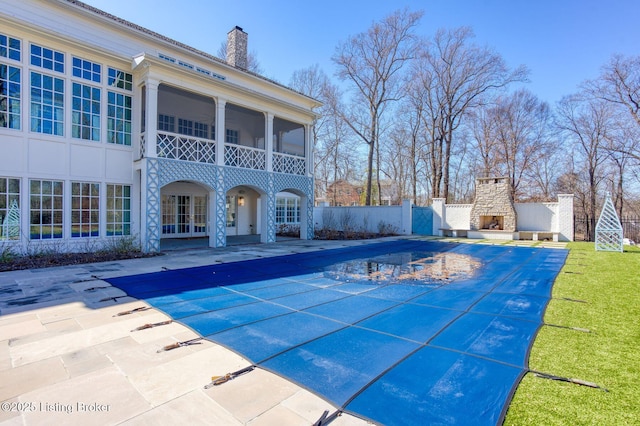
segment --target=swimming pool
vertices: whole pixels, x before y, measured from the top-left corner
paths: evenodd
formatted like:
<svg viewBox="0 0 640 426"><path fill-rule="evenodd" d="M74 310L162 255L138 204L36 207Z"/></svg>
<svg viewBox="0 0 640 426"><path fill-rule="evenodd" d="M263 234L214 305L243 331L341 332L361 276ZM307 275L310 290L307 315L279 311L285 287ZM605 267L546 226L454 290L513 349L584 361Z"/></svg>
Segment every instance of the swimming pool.
<svg viewBox="0 0 640 426"><path fill-rule="evenodd" d="M527 370L528 350L541 324L554 280L567 257L567 250L450 243L434 241L402 240L354 247L313 252L109 279L111 284L148 303L207 338L245 356L254 365L283 376L312 391L351 414L383 424L402 425L439 423L500 424L516 385Z"/></svg>

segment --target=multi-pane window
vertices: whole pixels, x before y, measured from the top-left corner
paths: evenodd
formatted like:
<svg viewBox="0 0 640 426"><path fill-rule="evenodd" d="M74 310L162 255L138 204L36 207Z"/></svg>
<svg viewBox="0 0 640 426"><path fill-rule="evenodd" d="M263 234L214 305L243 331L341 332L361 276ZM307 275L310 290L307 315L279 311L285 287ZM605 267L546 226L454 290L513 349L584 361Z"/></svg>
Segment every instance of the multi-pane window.
<svg viewBox="0 0 640 426"><path fill-rule="evenodd" d="M286 215L285 216L286 206L286 199L282 198L277 198L276 203L276 223L285 223L285 219Z"/></svg>
<svg viewBox="0 0 640 426"><path fill-rule="evenodd" d="M194 122L194 131L193 135L200 138L208 138L208 125L204 123Z"/></svg>
<svg viewBox="0 0 640 426"><path fill-rule="evenodd" d="M72 98L72 137L96 141L100 141L100 98L101 92L99 88L73 82L73 88Z"/></svg>
<svg viewBox="0 0 640 426"><path fill-rule="evenodd" d="M129 185L107 184L106 211L107 216L106 231L106 236L122 236L131 234L131 188Z"/></svg>
<svg viewBox="0 0 640 426"><path fill-rule="evenodd" d="M20 99L21 83L21 74L19 68L0 63L0 127L15 129L20 129L20 115L21 103Z"/></svg>
<svg viewBox="0 0 640 426"><path fill-rule="evenodd" d="M231 143L238 144L239 137L238 130L226 129L226 143Z"/></svg>
<svg viewBox="0 0 640 426"><path fill-rule="evenodd" d="M175 117L162 114L159 114L158 119L158 130L166 131L171 132L175 132Z"/></svg>
<svg viewBox="0 0 640 426"><path fill-rule="evenodd" d="M61 136L63 135L64 127L64 80L62 79L35 72L31 72L31 110L30 108L31 131Z"/></svg>
<svg viewBox="0 0 640 426"><path fill-rule="evenodd" d="M119 70L108 67L108 79L107 84L111 87L132 91L132 74Z"/></svg>
<svg viewBox="0 0 640 426"><path fill-rule="evenodd" d="M194 121L185 119L179 118L178 123L178 133L185 135L193 135L193 122Z"/></svg>
<svg viewBox="0 0 640 426"><path fill-rule="evenodd" d="M286 223L291 224L300 222L300 207L299 198L279 197L276 200L276 223Z"/></svg>
<svg viewBox="0 0 640 426"><path fill-rule="evenodd" d="M19 39L13 38L0 33L0 57L2 57L18 61L22 60L21 59L21 43Z"/></svg>
<svg viewBox="0 0 640 426"><path fill-rule="evenodd" d="M31 47L30 64L57 72L64 73L64 67L65 57L64 53L47 48L32 44Z"/></svg>
<svg viewBox="0 0 640 426"><path fill-rule="evenodd" d="M57 181L32 179L30 182L30 239L57 239L63 237L63 181Z"/></svg>
<svg viewBox="0 0 640 426"><path fill-rule="evenodd" d="M72 57L72 76L77 77L84 79L94 82L99 83L101 82L101 65L87 60L76 57Z"/></svg>
<svg viewBox="0 0 640 426"><path fill-rule="evenodd" d="M107 142L124 145L131 145L131 139L132 101L131 97L123 94L109 91L108 94L107 117Z"/></svg>
<svg viewBox="0 0 640 426"><path fill-rule="evenodd" d="M15 239L20 239L20 179L0 177L0 240Z"/></svg>
<svg viewBox="0 0 640 426"><path fill-rule="evenodd" d="M77 182L72 182L71 187L72 191L71 196L71 237L95 237L99 236L99 184L95 183Z"/></svg>

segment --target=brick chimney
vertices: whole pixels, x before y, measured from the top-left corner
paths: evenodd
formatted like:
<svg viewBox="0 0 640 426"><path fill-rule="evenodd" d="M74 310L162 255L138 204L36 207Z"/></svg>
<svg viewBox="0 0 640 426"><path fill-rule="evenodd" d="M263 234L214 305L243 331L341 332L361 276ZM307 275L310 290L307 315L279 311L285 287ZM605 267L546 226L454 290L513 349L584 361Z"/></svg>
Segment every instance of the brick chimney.
<svg viewBox="0 0 640 426"><path fill-rule="evenodd" d="M247 54L248 34L240 27L237 26L228 33L226 62L231 65L246 70L247 68Z"/></svg>

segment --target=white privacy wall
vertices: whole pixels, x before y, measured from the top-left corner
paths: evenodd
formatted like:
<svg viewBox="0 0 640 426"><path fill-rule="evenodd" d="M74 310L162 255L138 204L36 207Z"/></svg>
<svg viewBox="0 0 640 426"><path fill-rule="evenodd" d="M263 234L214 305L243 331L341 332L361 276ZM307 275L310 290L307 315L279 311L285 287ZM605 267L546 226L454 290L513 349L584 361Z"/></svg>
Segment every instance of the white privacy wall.
<svg viewBox="0 0 640 426"><path fill-rule="evenodd" d="M558 202L551 203L515 203L515 207L517 215L517 231L543 231L558 232Z"/></svg>
<svg viewBox="0 0 640 426"><path fill-rule="evenodd" d="M470 216L472 208L472 204L447 204L445 207L444 222L442 228L455 229L469 229L470 225Z"/></svg>
<svg viewBox="0 0 640 426"><path fill-rule="evenodd" d="M381 225L394 228L392 230L398 234L407 235L411 234L411 226L410 217L402 211L407 207L403 203L403 206L366 206L338 207L320 206L314 208L314 225L316 229L322 229L324 228L338 230L367 231L377 233Z"/></svg>
<svg viewBox="0 0 640 426"><path fill-rule="evenodd" d="M340 207L330 207L323 205L314 208L314 224L316 229L329 228L343 231L345 223L354 231L365 230L372 232L378 232L378 225L382 223L393 227L398 234L411 235L411 201L405 200L402 206ZM558 202L534 203L514 203L517 216L516 230L524 232L531 231L558 233L559 241L573 241L573 194L558 194ZM432 205L433 213L432 235L443 236L442 229L461 230L469 230L472 204L445 204L444 199L435 198Z"/></svg>

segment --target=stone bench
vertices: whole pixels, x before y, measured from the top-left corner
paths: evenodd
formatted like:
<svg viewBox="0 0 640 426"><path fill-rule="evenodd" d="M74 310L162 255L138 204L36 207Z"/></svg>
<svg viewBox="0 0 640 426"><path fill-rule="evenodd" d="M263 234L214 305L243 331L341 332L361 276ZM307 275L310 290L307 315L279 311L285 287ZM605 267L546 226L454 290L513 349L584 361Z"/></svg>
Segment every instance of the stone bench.
<svg viewBox="0 0 640 426"><path fill-rule="evenodd" d="M551 240L555 242L559 242L559 232L547 231L519 231L519 236L521 240L531 240L535 241L542 240Z"/></svg>
<svg viewBox="0 0 640 426"><path fill-rule="evenodd" d="M467 237L471 239L477 239L500 240L519 240L519 232L508 231L497 229L480 229L478 230L469 230L467 233Z"/></svg>
<svg viewBox="0 0 640 426"><path fill-rule="evenodd" d="M468 229L460 229L444 228L440 228L440 230L445 237L455 237L453 238L462 237L466 237L467 235Z"/></svg>

